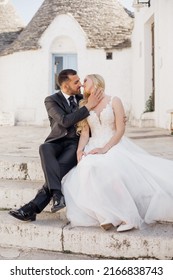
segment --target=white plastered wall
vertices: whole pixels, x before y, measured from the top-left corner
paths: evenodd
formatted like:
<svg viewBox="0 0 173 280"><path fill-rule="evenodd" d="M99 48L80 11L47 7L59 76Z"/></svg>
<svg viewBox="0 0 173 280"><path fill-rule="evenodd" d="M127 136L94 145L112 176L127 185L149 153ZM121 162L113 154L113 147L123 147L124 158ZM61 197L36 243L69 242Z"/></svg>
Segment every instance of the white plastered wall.
<svg viewBox="0 0 173 280"><path fill-rule="evenodd" d="M135 12L135 22L132 39L133 67L132 90L132 104L131 117L132 123L140 125L141 118L145 117L143 113L145 110L145 103L151 91L151 51L149 47L151 39L149 33L150 31L146 29L149 28L151 22L153 21L155 26L155 112L150 114L150 118L153 118L155 126L165 128L169 128L170 124L170 115L167 110L173 109L173 81L172 77L173 53L173 37L171 36L172 32L173 20L172 14L173 10L173 1L169 0L166 1L162 0L151 0L151 8L142 8L138 11Z"/></svg>
<svg viewBox="0 0 173 280"><path fill-rule="evenodd" d="M86 47L87 43L87 37L83 30L71 15L61 15L56 17L43 34L39 41L41 48L37 50L25 51L17 52L13 54L6 56L0 58L0 112L13 112L16 124L29 124L42 125L47 118L47 114L44 105L44 98L51 93L52 84L52 54L57 53L76 53L78 60L78 73L82 80L88 73L98 73L104 77L106 84L106 92L113 96L118 95L122 100L128 113L130 109L131 99L131 49L116 50L112 50L113 56L113 60L106 60L106 51L103 49L89 49Z"/></svg>

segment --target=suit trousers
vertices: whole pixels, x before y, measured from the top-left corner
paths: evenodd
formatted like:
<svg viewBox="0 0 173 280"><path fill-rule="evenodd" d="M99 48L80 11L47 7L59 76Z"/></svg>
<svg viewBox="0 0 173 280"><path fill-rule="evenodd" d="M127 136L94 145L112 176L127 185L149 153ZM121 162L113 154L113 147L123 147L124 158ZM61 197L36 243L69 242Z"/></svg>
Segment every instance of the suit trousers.
<svg viewBox="0 0 173 280"><path fill-rule="evenodd" d="M39 213L47 206L50 201L52 197L52 192L55 191L61 196L62 195L61 188L61 181L64 176L77 164L77 159L76 152L78 144L78 139L77 137L73 139L65 138L59 139L53 142L46 142L40 146L39 150L41 161L43 172L44 172L45 182L42 188L38 192L35 197L31 202L35 207L37 209L37 213Z"/></svg>

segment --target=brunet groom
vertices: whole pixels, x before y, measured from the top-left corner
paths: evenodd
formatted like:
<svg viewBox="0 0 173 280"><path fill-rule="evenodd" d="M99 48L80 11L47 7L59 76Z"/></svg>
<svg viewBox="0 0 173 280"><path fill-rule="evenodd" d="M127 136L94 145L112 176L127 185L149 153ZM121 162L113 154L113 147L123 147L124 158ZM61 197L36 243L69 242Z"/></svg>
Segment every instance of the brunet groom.
<svg viewBox="0 0 173 280"><path fill-rule="evenodd" d="M11 210L9 214L14 217L23 221L34 221L36 218L36 214L40 213L48 204L53 197L53 205L50 211L55 212L65 207L65 200L61 190L61 180L68 172L71 169L77 164L76 152L78 144L79 137L76 133L75 124L88 116L91 109L95 107L99 103L102 98L103 92L99 89L95 90L90 96L86 105L79 109L78 104L83 97L83 95L79 92L82 85L76 71L71 69L68 69L61 71L58 77L58 83L60 87L60 91L45 98L45 104L49 119L51 128L51 131L44 143L40 145L39 151L40 155L43 172L44 172L45 182L41 189L39 190L34 199L20 208L15 210Z"/></svg>

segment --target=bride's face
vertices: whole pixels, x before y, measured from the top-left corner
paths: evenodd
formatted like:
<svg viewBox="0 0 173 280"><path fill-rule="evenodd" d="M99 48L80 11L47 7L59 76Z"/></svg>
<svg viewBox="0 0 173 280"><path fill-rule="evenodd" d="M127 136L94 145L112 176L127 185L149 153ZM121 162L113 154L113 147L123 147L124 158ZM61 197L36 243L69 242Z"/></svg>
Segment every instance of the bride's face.
<svg viewBox="0 0 173 280"><path fill-rule="evenodd" d="M94 86L93 82L90 77L86 76L86 78L84 80L83 86L85 94L86 93L91 93L92 89L93 91Z"/></svg>

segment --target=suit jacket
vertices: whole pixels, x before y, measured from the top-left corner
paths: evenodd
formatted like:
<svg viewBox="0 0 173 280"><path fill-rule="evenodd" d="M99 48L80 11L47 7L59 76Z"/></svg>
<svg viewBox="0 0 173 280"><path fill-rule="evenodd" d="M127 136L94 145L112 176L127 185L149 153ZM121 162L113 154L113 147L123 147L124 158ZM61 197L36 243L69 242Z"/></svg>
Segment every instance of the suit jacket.
<svg viewBox="0 0 173 280"><path fill-rule="evenodd" d="M51 131L47 138L46 138L45 142L51 142L61 138L65 136L68 136L68 133L70 133L72 127L78 122L87 117L88 117L89 113L89 112L85 106L72 113L66 99L61 92L61 91L58 92L45 98L45 104L48 115L49 121L50 121ZM83 98L83 94L77 94L75 96L78 103Z"/></svg>

